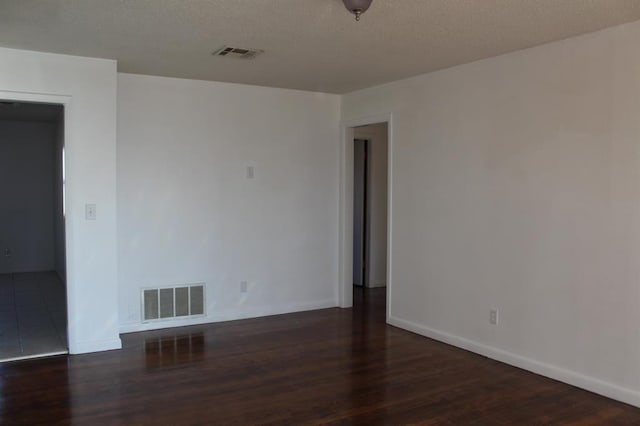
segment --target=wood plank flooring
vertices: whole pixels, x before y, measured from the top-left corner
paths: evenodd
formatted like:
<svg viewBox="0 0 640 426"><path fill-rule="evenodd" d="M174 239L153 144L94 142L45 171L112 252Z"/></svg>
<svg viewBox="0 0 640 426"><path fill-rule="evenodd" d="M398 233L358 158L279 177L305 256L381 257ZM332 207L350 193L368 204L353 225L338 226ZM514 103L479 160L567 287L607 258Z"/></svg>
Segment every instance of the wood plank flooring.
<svg viewBox="0 0 640 426"><path fill-rule="evenodd" d="M640 425L640 409L635 408L384 324L384 288L362 294L358 290L355 309L331 309L192 327L123 335L124 350L0 364L0 424L108 424L145 425L340 424L518 425Z"/></svg>

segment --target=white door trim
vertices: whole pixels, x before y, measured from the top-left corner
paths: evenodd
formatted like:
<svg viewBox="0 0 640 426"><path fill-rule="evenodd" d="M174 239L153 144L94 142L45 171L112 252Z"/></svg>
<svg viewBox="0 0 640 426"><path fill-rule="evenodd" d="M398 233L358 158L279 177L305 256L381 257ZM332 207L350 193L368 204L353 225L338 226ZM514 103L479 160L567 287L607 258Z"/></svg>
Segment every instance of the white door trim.
<svg viewBox="0 0 640 426"><path fill-rule="evenodd" d="M74 145L69 143L72 136L71 132L72 100L72 96L68 95L14 91L0 90L0 99L10 101L44 103L62 105L64 109L64 140L63 145L65 149L66 165L69 169L69 161L75 156L69 154L69 148ZM76 283L74 278L68 272L72 269L68 267L72 262L72 251L70 248L72 225L68 219L69 215L69 200L73 195L70 191L66 191L66 196L65 209L67 213L64 218L65 230L65 269L67 272L66 282L67 314L67 338L68 347L73 348L76 342L75 323L72 318L75 318L75 308L74 303L76 292Z"/></svg>

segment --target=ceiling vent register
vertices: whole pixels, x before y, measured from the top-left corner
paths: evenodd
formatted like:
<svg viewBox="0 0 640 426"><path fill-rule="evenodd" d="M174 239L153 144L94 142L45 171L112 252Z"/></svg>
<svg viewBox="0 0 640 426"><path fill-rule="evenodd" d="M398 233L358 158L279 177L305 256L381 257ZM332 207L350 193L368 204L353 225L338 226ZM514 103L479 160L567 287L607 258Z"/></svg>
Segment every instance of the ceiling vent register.
<svg viewBox="0 0 640 426"><path fill-rule="evenodd" d="M211 53L215 56L220 56L232 58L245 59L253 59L257 56L264 52L263 50L255 49L241 48L225 46Z"/></svg>

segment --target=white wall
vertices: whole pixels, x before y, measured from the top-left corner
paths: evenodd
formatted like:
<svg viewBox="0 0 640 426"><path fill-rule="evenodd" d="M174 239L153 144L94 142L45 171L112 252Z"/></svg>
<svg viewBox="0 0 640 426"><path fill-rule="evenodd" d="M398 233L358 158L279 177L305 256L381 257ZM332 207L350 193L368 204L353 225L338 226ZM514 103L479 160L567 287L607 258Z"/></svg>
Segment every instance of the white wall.
<svg viewBox="0 0 640 426"><path fill-rule="evenodd" d="M52 179L54 172L54 127L53 123L0 120L0 202L2 206L0 210L0 273L50 271L54 269L54 261L53 190ZM10 250L10 256L5 256L5 250Z"/></svg>
<svg viewBox="0 0 640 426"><path fill-rule="evenodd" d="M0 53L0 98L68 102L65 121L67 164L66 230L67 234L67 290L69 318L69 344L71 353L117 348L121 345L118 333L118 300L117 296L115 158L116 140L116 92L117 74L115 61L49 54L1 48ZM97 204L97 221L84 220L85 203Z"/></svg>
<svg viewBox="0 0 640 426"><path fill-rule="evenodd" d="M392 113L393 162L393 225L390 323L623 400L640 406L640 87L640 23L634 23L349 94L343 97L342 119L347 121L378 114ZM489 310L499 308L500 318L498 326L489 325Z"/></svg>
<svg viewBox="0 0 640 426"><path fill-rule="evenodd" d="M230 319L317 308L336 306L337 243L338 149L339 96L316 93L179 79L118 74L118 223L121 330L127 331ZM140 288L206 282L208 315L199 321L179 320L141 325ZM246 179L246 166L255 167L255 179ZM248 281L248 293L240 293L240 281Z"/></svg>
<svg viewBox="0 0 640 426"><path fill-rule="evenodd" d="M387 123L381 123L354 128L354 138L369 140L368 173L369 190L367 195L368 213L368 240L369 244L367 265L368 287L379 287L386 286L387 236L387 168L388 156Z"/></svg>

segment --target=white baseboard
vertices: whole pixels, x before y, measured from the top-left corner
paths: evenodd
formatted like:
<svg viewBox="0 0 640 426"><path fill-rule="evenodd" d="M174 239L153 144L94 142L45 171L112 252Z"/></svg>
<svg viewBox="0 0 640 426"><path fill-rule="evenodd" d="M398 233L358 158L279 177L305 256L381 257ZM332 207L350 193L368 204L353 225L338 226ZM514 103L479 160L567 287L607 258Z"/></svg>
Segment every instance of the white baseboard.
<svg viewBox="0 0 640 426"><path fill-rule="evenodd" d="M166 321L161 321L145 323L126 323L121 325L119 329L121 333L128 333L178 327L236 320L298 312L321 309L336 307L338 306L334 299L307 303L289 305L275 306L238 311L238 310L215 313L210 313L203 317L180 319L170 319Z"/></svg>
<svg viewBox="0 0 640 426"><path fill-rule="evenodd" d="M485 356L492 359L548 377L628 404L640 407L640 392L632 389L622 387L618 385L552 365L463 338L391 316L387 319L389 324L475 353Z"/></svg>
<svg viewBox="0 0 640 426"><path fill-rule="evenodd" d="M111 350L120 349L122 348L122 344L120 338L104 340L78 342L70 344L69 349L69 354L78 354Z"/></svg>

